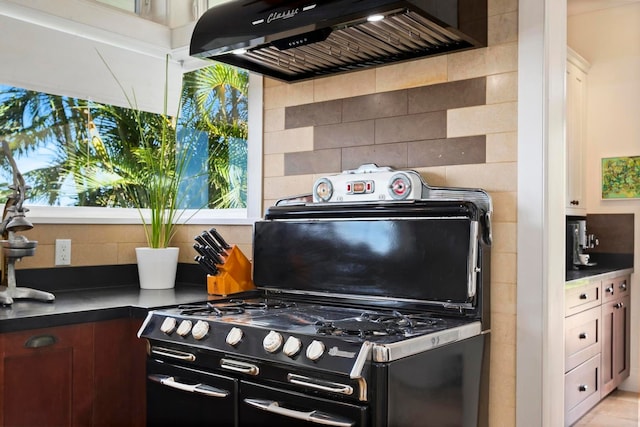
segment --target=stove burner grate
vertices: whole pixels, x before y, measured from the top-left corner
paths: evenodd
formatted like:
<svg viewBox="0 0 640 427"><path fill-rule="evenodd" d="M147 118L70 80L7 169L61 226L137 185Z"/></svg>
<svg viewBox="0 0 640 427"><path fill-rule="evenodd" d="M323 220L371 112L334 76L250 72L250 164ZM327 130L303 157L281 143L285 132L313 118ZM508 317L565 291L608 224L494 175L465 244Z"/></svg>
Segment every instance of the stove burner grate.
<svg viewBox="0 0 640 427"><path fill-rule="evenodd" d="M249 310L263 310L287 308L295 305L295 303L274 299L265 299L258 301L230 300L226 302L215 303L209 302L201 304L191 304L178 306L181 315L212 315L219 316L241 314Z"/></svg>
<svg viewBox="0 0 640 427"><path fill-rule="evenodd" d="M397 312L387 313L366 312L357 317L336 320L322 321L316 322L316 332L323 335L344 336L355 336L363 338L374 336L406 335L416 330L425 330L432 329L442 324L443 320L429 315L417 314L404 315Z"/></svg>

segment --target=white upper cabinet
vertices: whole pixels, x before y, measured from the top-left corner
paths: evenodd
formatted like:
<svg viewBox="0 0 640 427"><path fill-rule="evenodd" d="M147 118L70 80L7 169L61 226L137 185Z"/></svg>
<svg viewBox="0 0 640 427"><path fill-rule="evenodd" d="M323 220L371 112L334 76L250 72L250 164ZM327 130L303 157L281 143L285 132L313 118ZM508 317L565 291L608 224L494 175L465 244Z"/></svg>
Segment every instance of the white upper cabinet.
<svg viewBox="0 0 640 427"><path fill-rule="evenodd" d="M585 189L585 160L586 118L587 74L590 66L588 62L568 47L567 60L566 85L566 208L566 215L586 215Z"/></svg>

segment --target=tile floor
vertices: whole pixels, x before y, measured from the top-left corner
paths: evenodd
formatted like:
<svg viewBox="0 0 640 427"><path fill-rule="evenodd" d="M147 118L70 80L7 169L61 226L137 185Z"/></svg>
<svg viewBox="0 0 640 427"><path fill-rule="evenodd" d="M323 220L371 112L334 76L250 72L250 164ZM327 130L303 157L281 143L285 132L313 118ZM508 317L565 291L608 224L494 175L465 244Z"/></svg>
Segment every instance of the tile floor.
<svg viewBox="0 0 640 427"><path fill-rule="evenodd" d="M604 399L589 412L582 417L573 427L638 427L640 418L640 394L621 390L614 390L611 394Z"/></svg>

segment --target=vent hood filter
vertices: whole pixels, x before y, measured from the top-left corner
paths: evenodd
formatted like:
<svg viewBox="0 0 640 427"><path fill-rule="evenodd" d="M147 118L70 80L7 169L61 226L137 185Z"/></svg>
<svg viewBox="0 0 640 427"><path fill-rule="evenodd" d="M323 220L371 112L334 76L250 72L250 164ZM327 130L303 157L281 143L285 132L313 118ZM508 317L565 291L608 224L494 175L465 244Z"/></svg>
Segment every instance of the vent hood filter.
<svg viewBox="0 0 640 427"><path fill-rule="evenodd" d="M332 0L312 2L306 1L233 0L209 9L197 22L191 39L190 56L208 58L286 81L295 81L366 68L372 66L486 46L487 34L487 0L412 0L408 1L370 0ZM375 21L366 20L370 15L379 15L382 19Z"/></svg>

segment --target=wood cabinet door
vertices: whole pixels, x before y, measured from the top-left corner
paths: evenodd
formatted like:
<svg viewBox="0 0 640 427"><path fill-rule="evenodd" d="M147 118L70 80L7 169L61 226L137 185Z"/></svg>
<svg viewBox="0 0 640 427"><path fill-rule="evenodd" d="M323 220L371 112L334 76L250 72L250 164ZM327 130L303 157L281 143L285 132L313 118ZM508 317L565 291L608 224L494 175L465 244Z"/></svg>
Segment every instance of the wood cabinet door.
<svg viewBox="0 0 640 427"><path fill-rule="evenodd" d="M126 318L99 322L94 323L95 333L95 366L93 426L144 426L145 422L144 400L145 387L144 363L146 359L145 344L136 335L139 320ZM140 365L144 366L141 373Z"/></svg>
<svg viewBox="0 0 640 427"><path fill-rule="evenodd" d="M93 328L90 323L68 326L0 334L0 425L13 427L24 426L86 426L91 424L92 411L93 359Z"/></svg>
<svg viewBox="0 0 640 427"><path fill-rule="evenodd" d="M602 397L608 394L616 388L625 378L629 376L630 350L630 297L627 296L623 298L603 304L602 309L602 324L603 328L602 347L602 367L601 371L602 379Z"/></svg>

